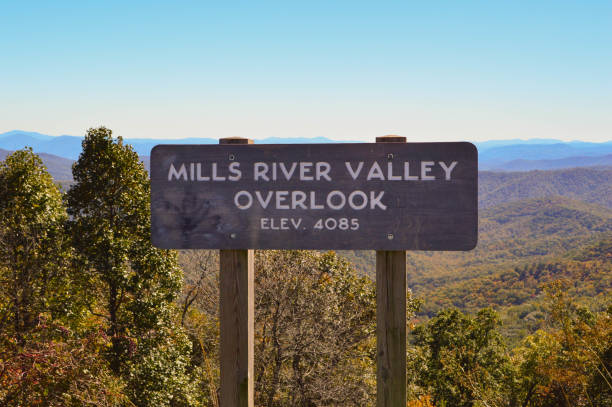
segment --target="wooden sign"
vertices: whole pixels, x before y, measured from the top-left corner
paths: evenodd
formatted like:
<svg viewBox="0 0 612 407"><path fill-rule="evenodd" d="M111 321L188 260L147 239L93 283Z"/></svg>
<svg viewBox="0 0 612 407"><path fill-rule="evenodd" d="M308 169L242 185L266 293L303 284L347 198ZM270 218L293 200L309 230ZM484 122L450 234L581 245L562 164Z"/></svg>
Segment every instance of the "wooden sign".
<svg viewBox="0 0 612 407"><path fill-rule="evenodd" d="M151 200L153 245L161 248L188 249L325 249L426 250L469 250L475 247L477 240L477 150L471 143L364 143L355 144L233 145L158 145L151 152Z"/></svg>

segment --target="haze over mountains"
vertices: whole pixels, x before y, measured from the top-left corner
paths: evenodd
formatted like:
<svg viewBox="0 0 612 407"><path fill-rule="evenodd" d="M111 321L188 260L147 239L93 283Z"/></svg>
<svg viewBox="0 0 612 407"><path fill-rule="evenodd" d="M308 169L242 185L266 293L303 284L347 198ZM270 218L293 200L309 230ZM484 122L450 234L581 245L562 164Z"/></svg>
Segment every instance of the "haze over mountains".
<svg viewBox="0 0 612 407"><path fill-rule="evenodd" d="M551 139L534 139L528 140L513 139L509 140L494 140L475 143L479 151L479 168L483 170L504 171L522 171L597 166L612 166L612 141L601 143L580 142L580 141L567 142ZM58 156L45 158L51 173L56 169L64 176L63 164L70 166L71 160L76 160L81 150L81 137L64 135L60 136L52 136L39 133L16 130L0 134L0 149L11 151L30 146L35 152ZM178 139L123 139L126 143L131 144L147 164L151 149L158 144L215 144L219 141L214 138L189 137ZM261 144L274 143L296 144L301 143L322 143L339 142L323 137L315 138L268 138L254 141ZM59 158L69 159L63 163Z"/></svg>
<svg viewBox="0 0 612 407"><path fill-rule="evenodd" d="M81 147L82 137L65 135L59 136L51 136L39 133L15 130L0 134L0 148L8 150L15 150L28 146L32 147L35 152L43 152L70 159L76 160L81 152ZM141 156L149 156L152 148L158 144L218 144L218 139L214 138L207 138L188 137L177 139L136 139L124 138L124 142L132 145L136 152ZM322 137L315 138L268 138L261 140L256 140L256 143L270 144L274 143L285 144L314 143L328 143L337 141Z"/></svg>

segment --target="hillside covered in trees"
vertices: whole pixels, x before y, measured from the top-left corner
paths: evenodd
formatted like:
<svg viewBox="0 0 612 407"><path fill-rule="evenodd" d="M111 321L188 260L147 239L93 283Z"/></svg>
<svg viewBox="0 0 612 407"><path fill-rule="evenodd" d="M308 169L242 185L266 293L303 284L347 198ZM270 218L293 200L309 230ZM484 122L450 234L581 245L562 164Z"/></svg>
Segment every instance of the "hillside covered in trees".
<svg viewBox="0 0 612 407"><path fill-rule="evenodd" d="M218 257L215 251L170 251L153 248L150 243L149 180L136 152L105 128L89 129L72 172L74 182L61 193L37 155L27 149L9 154L0 164L0 406L218 406ZM612 223L609 170L579 169L519 174L481 173L480 241L476 250L466 253L409 252L408 298L408 406L510 407L605 406L612 405ZM256 255L255 354L255 397L257 406L374 406L376 379L376 294L372 278L372 252L257 251Z"/></svg>
<svg viewBox="0 0 612 407"><path fill-rule="evenodd" d="M594 292L589 287L590 282L599 286L597 307L604 307L602 296L609 298L611 287L609 257L609 238L612 234L612 211L610 207L612 184L612 173L604 169L573 169L556 171L537 171L529 173L480 173L480 186L479 241L475 250L468 252L440 252L412 251L408 253L408 284L415 296L423 299L423 304L418 314L419 318L430 318L442 309L453 307L469 312L474 312L483 307L495 307L502 315L508 339L513 343L538 327L531 319L539 314L530 312L540 308L536 306L542 293L539 288L548 281L563 277L578 279L580 288L573 292L582 300L595 304ZM360 251L356 252L341 252L362 272L372 276L375 265L374 251ZM594 246L608 248L599 252L599 260L592 259L597 264L580 275L576 270L583 261L575 260L579 253L592 251ZM555 269L549 273L535 273L529 287L522 283L516 284L512 275L536 268ZM498 181L499 188L491 187Z"/></svg>

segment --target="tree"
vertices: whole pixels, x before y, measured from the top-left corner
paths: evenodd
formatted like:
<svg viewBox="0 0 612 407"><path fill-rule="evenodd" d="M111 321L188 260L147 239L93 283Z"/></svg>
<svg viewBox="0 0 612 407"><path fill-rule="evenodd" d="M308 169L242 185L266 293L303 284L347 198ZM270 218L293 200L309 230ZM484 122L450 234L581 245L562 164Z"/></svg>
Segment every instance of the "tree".
<svg viewBox="0 0 612 407"><path fill-rule="evenodd" d="M183 405L189 402L190 386L186 373L190 345L180 327L175 325L173 302L180 291L181 275L175 252L153 248L150 243L150 216L148 176L136 153L119 138L113 139L111 130L101 127L88 130L82 144L83 150L73 168L74 184L67 193L68 211L72 217L71 224L73 243L78 253L89 296L90 311L104 320L112 345L107 355L112 372L127 381L126 393L137 406Z"/></svg>
<svg viewBox="0 0 612 407"><path fill-rule="evenodd" d="M76 406L107 407L132 406L122 392L123 388L121 381L112 376L105 361L99 357L99 351L107 345L107 340L101 332L93 330L82 338L73 331L57 323L40 318L37 325L26 333L24 344L20 345L2 335L2 357L0 361L0 406Z"/></svg>
<svg viewBox="0 0 612 407"><path fill-rule="evenodd" d="M183 289L180 302L181 308L181 323L186 330L192 343L191 367L193 376L198 380L198 400L205 405L215 407L219 406L218 393L220 372L219 367L219 338L220 334L219 323L219 262L218 251L210 250L185 250L180 252L179 261L185 275Z"/></svg>
<svg viewBox="0 0 612 407"><path fill-rule="evenodd" d="M517 358L521 363L521 380L527 383L528 395L525 405L541 407L566 406L608 406L612 404L612 306L606 310L596 313L578 305L567 293L571 284L566 279L549 283L545 288L549 301L549 326L546 331L540 330L525 339L521 347L516 350Z"/></svg>
<svg viewBox="0 0 612 407"><path fill-rule="evenodd" d="M256 331L255 358L256 404L264 406L312 406L316 405L361 406L371 404L375 393L375 320L376 298L373 283L366 277L359 277L347 261L338 257L332 252L324 254L305 251L261 251L256 253Z"/></svg>
<svg viewBox="0 0 612 407"><path fill-rule="evenodd" d="M70 286L69 269L70 250L64 228L67 217L60 193L42 163L41 159L29 149L12 152L0 166L0 331L6 334L14 334L20 341L24 334L36 325L40 313L47 313L52 318L74 316L75 309L70 309L72 291Z"/></svg>
<svg viewBox="0 0 612 407"><path fill-rule="evenodd" d="M506 382L512 375L508 357L500 335L495 328L500 324L497 314L492 309L482 309L474 318L455 309L449 309L440 312L426 324L416 328L414 332L414 343L419 350L420 364L412 362L419 370L411 372L416 375L415 381L424 391L432 396L434 404L461 407L469 407L479 405L510 405L509 396L510 392Z"/></svg>

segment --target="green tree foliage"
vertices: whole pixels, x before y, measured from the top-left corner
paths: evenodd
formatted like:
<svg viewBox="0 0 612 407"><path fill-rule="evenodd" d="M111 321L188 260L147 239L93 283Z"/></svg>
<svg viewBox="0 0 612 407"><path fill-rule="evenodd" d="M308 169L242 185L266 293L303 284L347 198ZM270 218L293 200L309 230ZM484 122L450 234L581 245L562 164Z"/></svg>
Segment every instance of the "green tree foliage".
<svg viewBox="0 0 612 407"><path fill-rule="evenodd" d="M61 195L43 166L39 157L27 148L9 155L0 166L0 406L26 406L35 405L58 406L120 406L127 400L121 393L121 384L111 376L106 364L97 353L106 347L106 338L95 329L82 337L84 315L82 311L83 295L72 268L70 242L65 231L67 216ZM61 324L62 320L70 326L80 328L76 331Z"/></svg>
<svg viewBox="0 0 612 407"><path fill-rule="evenodd" d="M495 312L490 309L483 309L474 317L462 313L454 308L441 312L426 324L418 327L414 330L414 347L409 360L412 375L411 380L425 392L431 395L436 406L447 406L466 407L492 405L508 405L507 381L512 375L506 350L498 331L499 319Z"/></svg>
<svg viewBox="0 0 612 407"><path fill-rule="evenodd" d="M74 316L75 309L70 307L72 300L68 266L70 250L64 228L67 217L60 193L42 164L41 159L28 148L11 154L0 165L0 331L6 334L14 334L19 338L36 325L39 314L46 313L53 318Z"/></svg>
<svg viewBox="0 0 612 407"><path fill-rule="evenodd" d="M608 209L560 198L551 198L507 203L480 212L479 246L473 252L408 252L408 283L416 296L424 300L418 316L424 319L430 318L442 310L453 307L472 314L485 307L494 307L500 314L503 324L502 332L513 345L543 326L545 310L541 286L560 278L565 278L573 282L569 289L574 297L579 298L595 310L603 309L612 284L612 256L610 247L612 231L612 212ZM365 273L375 269L373 252L345 252L346 256Z"/></svg>
<svg viewBox="0 0 612 407"><path fill-rule="evenodd" d="M567 281L559 280L548 284L545 289L549 302L546 314L548 325L524 339L520 345L510 351L500 339L498 317L489 309L484 309L473 317L452 309L443 311L427 323L414 330L414 347L409 348L409 376L410 404L415 406L432 402L436 406L552 407L602 407L612 405L612 306L600 312L593 312L575 303L568 288L572 285ZM599 248L607 247L603 244Z"/></svg>
<svg viewBox="0 0 612 407"><path fill-rule="evenodd" d="M150 243L149 181L144 167L131 147L124 145L121 138L113 139L110 129L103 127L87 131L83 143L83 151L73 168L75 184L69 190L67 196L74 245L79 255L91 312L103 319L112 344L107 354L112 372L126 380L126 391L132 401L139 406L183 405L189 402L190 388L187 374L189 343L173 321L173 301L178 295L181 284L181 275L175 252L155 249Z"/></svg>

